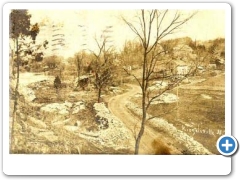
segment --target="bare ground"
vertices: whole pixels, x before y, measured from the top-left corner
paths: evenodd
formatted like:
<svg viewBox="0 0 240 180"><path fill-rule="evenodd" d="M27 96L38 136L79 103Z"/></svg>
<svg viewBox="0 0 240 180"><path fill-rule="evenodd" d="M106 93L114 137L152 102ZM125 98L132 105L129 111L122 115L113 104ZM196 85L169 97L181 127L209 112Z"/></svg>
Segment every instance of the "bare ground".
<svg viewBox="0 0 240 180"><path fill-rule="evenodd" d="M133 85L128 84L128 85L131 89L126 93L113 97L109 100L108 105L109 110L116 116L123 121L128 128L133 132L133 136L135 136L138 131L139 126L141 122L139 118L129 111L129 110L126 106L126 104L132 96L136 94L141 92L141 90L139 86ZM158 151L155 147L151 146L157 141L160 143L162 147L169 149L170 153L173 154L181 154L182 150L184 149L183 145L179 144L176 140L167 134L162 132L159 132L152 128L148 125L146 123L146 126L145 131L140 144L139 154L154 154Z"/></svg>

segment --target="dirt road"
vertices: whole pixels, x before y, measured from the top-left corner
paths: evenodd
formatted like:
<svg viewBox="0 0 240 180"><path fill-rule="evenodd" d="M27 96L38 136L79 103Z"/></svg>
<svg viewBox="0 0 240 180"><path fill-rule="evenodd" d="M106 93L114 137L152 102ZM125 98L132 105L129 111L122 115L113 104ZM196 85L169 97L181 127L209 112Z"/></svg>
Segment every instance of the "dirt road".
<svg viewBox="0 0 240 180"><path fill-rule="evenodd" d="M128 84L128 85L131 89L127 92L123 94L113 97L109 100L108 106L109 110L123 122L133 133L133 135L137 133L136 127L138 129L140 125L141 120L130 112L126 106L126 104L129 100L130 98L136 94L141 92L141 90L139 86L133 85ZM154 154L155 150L154 149L151 145L154 139L161 139L162 145L169 146L171 154L181 154L179 150L172 146L167 145L166 143L169 142L173 143L174 140L170 137L165 134L164 135L159 132L158 132L150 127L146 124L146 126L144 134L141 141L139 150L139 154Z"/></svg>

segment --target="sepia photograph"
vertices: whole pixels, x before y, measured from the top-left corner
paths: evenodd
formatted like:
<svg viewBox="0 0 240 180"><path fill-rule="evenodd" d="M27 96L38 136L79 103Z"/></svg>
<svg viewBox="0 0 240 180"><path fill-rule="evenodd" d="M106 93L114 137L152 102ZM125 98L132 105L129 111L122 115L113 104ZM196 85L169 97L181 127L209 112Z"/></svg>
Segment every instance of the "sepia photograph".
<svg viewBox="0 0 240 180"><path fill-rule="evenodd" d="M225 47L226 13L224 9L163 9L159 6L154 9L29 9L10 9L9 15L9 154L40 154L127 155L219 155L216 145L218 138L225 134L225 61L232 61L225 58Z"/></svg>

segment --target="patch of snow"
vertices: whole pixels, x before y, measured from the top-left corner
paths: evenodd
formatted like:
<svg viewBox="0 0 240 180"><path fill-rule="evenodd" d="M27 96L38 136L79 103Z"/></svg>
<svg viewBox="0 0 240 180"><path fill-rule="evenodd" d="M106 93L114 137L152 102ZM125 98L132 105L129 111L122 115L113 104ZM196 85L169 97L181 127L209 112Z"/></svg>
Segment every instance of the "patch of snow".
<svg viewBox="0 0 240 180"><path fill-rule="evenodd" d="M70 104L68 103L50 103L52 104L47 104L47 105L41 108L41 112L42 111L50 113L58 113L62 115L68 115L69 113L67 110L69 109L68 105Z"/></svg>
<svg viewBox="0 0 240 180"><path fill-rule="evenodd" d="M176 94L168 93L164 93L161 95L152 102L152 104L168 103L173 103L178 101L179 100L178 96L174 95Z"/></svg>
<svg viewBox="0 0 240 180"><path fill-rule="evenodd" d="M155 81L152 86L149 87L149 89L150 91L162 89L166 88L168 85L168 83L164 81Z"/></svg>
<svg viewBox="0 0 240 180"><path fill-rule="evenodd" d="M184 132L180 130L177 129L174 125L169 123L165 120L162 118L154 118L149 121L148 120L149 125L155 128L161 130L159 131L163 130L169 133L172 137L176 139L180 142L184 144L192 154L200 155L207 154L212 154L209 150L205 148L202 144L195 140L190 136ZM128 108L132 110L140 116L142 115L142 109L138 107L138 106L131 102L128 102L127 105ZM148 114L147 113L147 118L149 118L152 116Z"/></svg>
<svg viewBox="0 0 240 180"><path fill-rule="evenodd" d="M95 103L94 105L94 109L96 113L96 118L101 119L108 122L108 127L104 129L99 128L99 131L93 132L83 132L79 133L79 136L83 138L88 139L90 142L100 144L98 145L104 146L111 147L115 149L121 149L123 148L128 149L134 147L133 143L134 141L133 137L130 135L132 134L118 118L111 114L107 107L106 107L104 103Z"/></svg>
<svg viewBox="0 0 240 180"><path fill-rule="evenodd" d="M83 101L79 101L79 102L74 103L73 108L74 106L72 113L73 114L77 114L80 110L84 110L86 108Z"/></svg>
<svg viewBox="0 0 240 180"><path fill-rule="evenodd" d="M67 115L69 114L69 110L72 106L72 103L66 101L65 103L54 103L48 104L41 108L41 112L42 111L53 113L58 113L62 115Z"/></svg>
<svg viewBox="0 0 240 180"><path fill-rule="evenodd" d="M23 95L25 100L28 102L32 102L36 97L33 90L24 86L20 85L19 87L19 91L21 95Z"/></svg>

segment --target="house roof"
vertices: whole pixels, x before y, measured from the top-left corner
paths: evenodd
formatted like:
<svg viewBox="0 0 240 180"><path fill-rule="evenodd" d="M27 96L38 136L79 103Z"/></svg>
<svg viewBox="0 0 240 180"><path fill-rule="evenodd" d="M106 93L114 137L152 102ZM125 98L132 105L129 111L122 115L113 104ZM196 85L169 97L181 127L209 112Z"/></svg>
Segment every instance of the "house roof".
<svg viewBox="0 0 240 180"><path fill-rule="evenodd" d="M178 59L173 61L177 66L188 66L188 62L187 64L185 61Z"/></svg>

